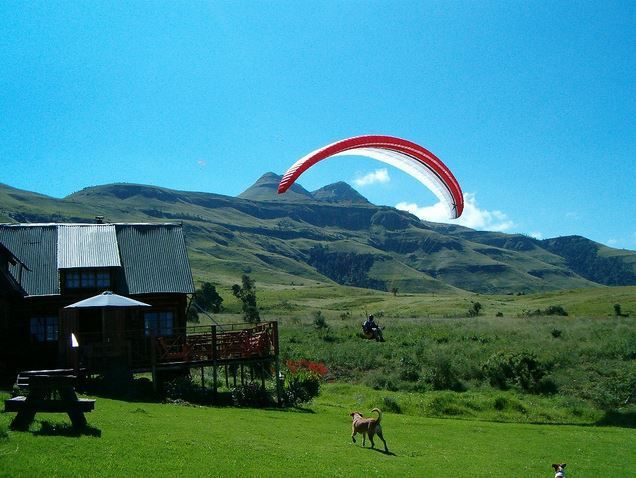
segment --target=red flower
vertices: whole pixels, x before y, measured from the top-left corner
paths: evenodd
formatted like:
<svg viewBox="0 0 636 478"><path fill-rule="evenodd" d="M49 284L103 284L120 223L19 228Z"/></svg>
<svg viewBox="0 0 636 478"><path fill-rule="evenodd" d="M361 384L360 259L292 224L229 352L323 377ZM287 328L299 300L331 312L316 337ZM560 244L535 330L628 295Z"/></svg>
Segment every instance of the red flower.
<svg viewBox="0 0 636 478"><path fill-rule="evenodd" d="M313 362L309 360L305 359L301 359L297 360L289 360L286 362L286 366L293 375L303 370L311 372L323 377L328 374L329 371L325 364L321 362Z"/></svg>

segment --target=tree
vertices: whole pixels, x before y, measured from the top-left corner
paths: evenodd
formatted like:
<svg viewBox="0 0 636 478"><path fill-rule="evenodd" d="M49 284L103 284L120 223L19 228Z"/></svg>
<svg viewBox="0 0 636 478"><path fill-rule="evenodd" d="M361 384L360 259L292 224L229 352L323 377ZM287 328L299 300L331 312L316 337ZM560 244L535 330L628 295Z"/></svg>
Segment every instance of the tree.
<svg viewBox="0 0 636 478"><path fill-rule="evenodd" d="M208 282L204 282L201 287L195 293L195 299L198 306L205 310L208 310L214 313L219 313L222 309L223 298L218 293L215 286Z"/></svg>
<svg viewBox="0 0 636 478"><path fill-rule="evenodd" d="M246 321L252 323L260 323L260 317L257 305L255 286L255 281L245 274L242 277L242 287L235 283L232 287L232 294L242 302L242 307L243 315Z"/></svg>
<svg viewBox="0 0 636 478"><path fill-rule="evenodd" d="M474 317L478 316L482 308L482 305L478 302L473 302L471 307L468 312L469 317Z"/></svg>
<svg viewBox="0 0 636 478"><path fill-rule="evenodd" d="M391 294L392 293L394 297L397 296L397 295L399 291L397 287L393 287L391 290Z"/></svg>

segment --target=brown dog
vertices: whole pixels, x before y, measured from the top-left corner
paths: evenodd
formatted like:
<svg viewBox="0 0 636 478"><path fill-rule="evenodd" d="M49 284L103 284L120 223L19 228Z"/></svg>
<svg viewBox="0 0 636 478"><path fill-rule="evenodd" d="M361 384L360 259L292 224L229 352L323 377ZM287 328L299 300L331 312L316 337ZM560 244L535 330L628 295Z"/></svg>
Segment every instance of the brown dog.
<svg viewBox="0 0 636 478"><path fill-rule="evenodd" d="M355 437L356 433L361 433L363 436L363 447L366 443L366 438L367 434L371 443L371 448L374 448L374 435L376 435L383 441L385 452L388 452L388 448L385 439L383 438L382 429L380 424L382 417L381 409L375 408L371 412L378 412L378 418L364 418L360 412L353 412L349 415L353 418L352 425L352 440L354 444L356 441Z"/></svg>

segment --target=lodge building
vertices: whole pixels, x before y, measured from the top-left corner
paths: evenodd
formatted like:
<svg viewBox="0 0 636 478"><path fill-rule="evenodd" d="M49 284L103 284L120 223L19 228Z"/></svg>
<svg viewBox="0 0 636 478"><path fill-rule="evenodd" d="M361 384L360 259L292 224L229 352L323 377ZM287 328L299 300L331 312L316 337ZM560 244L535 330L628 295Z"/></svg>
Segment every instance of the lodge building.
<svg viewBox="0 0 636 478"><path fill-rule="evenodd" d="M214 397L219 385L219 370L224 370L226 388L230 386L230 375L236 387L239 374L241 383L253 379L257 370L264 389L267 372L279 377L279 349L278 326L277 322L192 326L187 325L187 310L195 291L181 223L48 224L0 224L0 379L14 378L17 372L27 370L74 369L88 375L105 375L114 370L126 373L151 372L155 387L162 374L187 373L193 368L200 368L203 382L204 369L211 368ZM105 295L139 303L143 306L78 307ZM280 383L277 379L276 385L279 404L281 399Z"/></svg>

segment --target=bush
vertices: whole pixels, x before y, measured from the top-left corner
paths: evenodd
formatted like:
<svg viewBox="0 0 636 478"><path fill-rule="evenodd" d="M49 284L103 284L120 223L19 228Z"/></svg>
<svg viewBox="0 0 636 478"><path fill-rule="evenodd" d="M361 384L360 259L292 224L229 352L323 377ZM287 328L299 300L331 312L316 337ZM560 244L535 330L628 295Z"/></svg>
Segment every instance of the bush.
<svg viewBox="0 0 636 478"><path fill-rule="evenodd" d="M557 338L561 337L562 333L563 332L559 329L555 328L553 330L552 328L551 334L553 338Z"/></svg>
<svg viewBox="0 0 636 478"><path fill-rule="evenodd" d="M445 355L440 355L435 357L429 368L424 372L423 381L430 386L433 390L443 390L464 391L466 387L459 378L456 368L449 357Z"/></svg>
<svg viewBox="0 0 636 478"><path fill-rule="evenodd" d="M364 383L368 386L376 390L383 390L396 391L400 389L399 383L399 379L384 371L375 371L368 374L365 379Z"/></svg>
<svg viewBox="0 0 636 478"><path fill-rule="evenodd" d="M537 316L568 316L568 314L562 306L556 306L552 305L543 310L539 309L533 310L535 311L525 310L523 311L522 316L528 317Z"/></svg>
<svg viewBox="0 0 636 478"><path fill-rule="evenodd" d="M328 329L329 327L324 316L320 310L318 311L313 312L312 317L313 315L313 322L314 326L317 330L321 330Z"/></svg>
<svg viewBox="0 0 636 478"><path fill-rule="evenodd" d="M400 369L399 376L401 380L409 382L416 382L420 378L419 369L418 365L414 361L408 357L402 357L400 360Z"/></svg>
<svg viewBox="0 0 636 478"><path fill-rule="evenodd" d="M547 315L553 315L564 316L568 316L568 314L562 306L550 306L544 310L546 316Z"/></svg>
<svg viewBox="0 0 636 478"><path fill-rule="evenodd" d="M322 363L302 359L295 361L290 360L286 363L288 371L285 377L284 392L283 400L287 406L294 406L308 402L319 395L320 391L320 386L324 378L328 373L327 367Z"/></svg>
<svg viewBox="0 0 636 478"><path fill-rule="evenodd" d="M468 316L471 317L477 317L482 309L482 305L478 302L473 302L471 306L468 311Z"/></svg>
<svg viewBox="0 0 636 478"><path fill-rule="evenodd" d="M163 390L166 400L172 402L187 402L203 404L210 402L210 397L207 396L206 391L192 381L191 377L187 376L183 376L163 383Z"/></svg>
<svg viewBox="0 0 636 478"><path fill-rule="evenodd" d="M401 408L399 404L393 397L385 396L383 399L383 409L397 414L401 414L402 412Z"/></svg>
<svg viewBox="0 0 636 478"><path fill-rule="evenodd" d="M270 394L257 383L250 383L238 386L232 389L232 400L234 405L241 407L265 407L273 404Z"/></svg>
<svg viewBox="0 0 636 478"><path fill-rule="evenodd" d="M482 365L482 372L491 385L504 390L513 387L517 388L523 391L536 393L542 390L542 380L547 372L547 367L541 363L533 353L521 352L496 352Z"/></svg>
<svg viewBox="0 0 636 478"><path fill-rule="evenodd" d="M594 403L604 410L613 410L636 403L636 364L626 364L623 367L610 370L597 371L592 380L590 380L586 394Z"/></svg>

